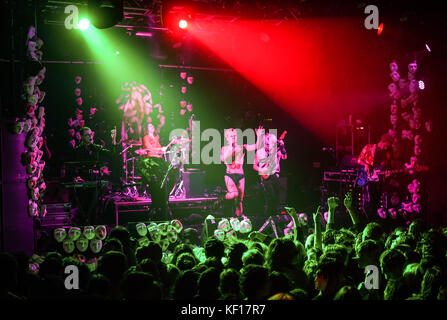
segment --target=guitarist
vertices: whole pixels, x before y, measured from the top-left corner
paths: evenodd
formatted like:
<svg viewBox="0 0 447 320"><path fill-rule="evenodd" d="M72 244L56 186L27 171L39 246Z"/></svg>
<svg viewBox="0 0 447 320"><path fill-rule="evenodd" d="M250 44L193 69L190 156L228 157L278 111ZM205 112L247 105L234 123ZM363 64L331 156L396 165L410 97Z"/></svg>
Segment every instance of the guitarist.
<svg viewBox="0 0 447 320"><path fill-rule="evenodd" d="M383 134L379 142L375 144L368 144L364 146L357 160L359 164L363 166L368 177L370 177L374 169L379 167L385 170L390 168L392 157L392 150L393 138L388 134ZM366 185L366 192L369 199L369 208L364 209L369 209L368 215L373 215L376 213L379 206L380 189L378 184L370 183Z"/></svg>
<svg viewBox="0 0 447 320"><path fill-rule="evenodd" d="M281 191L279 182L280 174L280 160L284 160L287 159L287 154L283 140L287 132L285 130L279 139L273 134L269 133L265 133L264 138L264 146L257 150L253 166L254 170L258 171L261 178L261 184L263 188L265 204L264 209L264 215L275 215L280 203L279 202L279 194Z"/></svg>

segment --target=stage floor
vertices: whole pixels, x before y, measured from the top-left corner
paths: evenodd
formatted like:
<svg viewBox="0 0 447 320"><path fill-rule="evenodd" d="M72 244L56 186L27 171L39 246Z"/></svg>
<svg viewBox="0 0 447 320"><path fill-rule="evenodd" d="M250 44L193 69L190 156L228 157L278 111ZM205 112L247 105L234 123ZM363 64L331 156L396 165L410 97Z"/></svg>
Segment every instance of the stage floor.
<svg viewBox="0 0 447 320"><path fill-rule="evenodd" d="M185 198L179 197L169 197L169 204L174 203L186 203L197 202L214 201L218 199L217 197L199 197L189 198L183 197ZM146 198L138 197L131 201L115 201L115 204L117 204L121 206L128 205L138 204L141 205L151 204L152 200L149 198Z"/></svg>
<svg viewBox="0 0 447 320"><path fill-rule="evenodd" d="M120 216L122 216L131 213L148 213L150 209L150 205L152 204L152 200L149 198L137 198L130 200L126 199L126 200L113 201L115 209L115 224L120 226ZM189 198L183 197L170 197L168 202L170 209L174 210L178 208L197 209L201 211L205 212L211 207L215 205L218 198L216 197L193 197Z"/></svg>

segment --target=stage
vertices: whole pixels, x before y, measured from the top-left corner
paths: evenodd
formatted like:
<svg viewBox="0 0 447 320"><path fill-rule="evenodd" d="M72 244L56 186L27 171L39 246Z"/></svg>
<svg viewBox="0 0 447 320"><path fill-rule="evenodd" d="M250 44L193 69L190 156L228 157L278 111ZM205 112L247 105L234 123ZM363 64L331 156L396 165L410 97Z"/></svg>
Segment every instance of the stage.
<svg viewBox="0 0 447 320"><path fill-rule="evenodd" d="M126 223L130 222L151 221L150 208L153 201L149 198L138 198L133 200L123 199L117 200L113 200L113 204L115 216L115 225L122 225L125 220ZM192 198L180 197L170 197L168 203L171 214L171 219L183 218L186 212L190 214L195 213L205 218L207 213L216 206L217 197L196 197Z"/></svg>

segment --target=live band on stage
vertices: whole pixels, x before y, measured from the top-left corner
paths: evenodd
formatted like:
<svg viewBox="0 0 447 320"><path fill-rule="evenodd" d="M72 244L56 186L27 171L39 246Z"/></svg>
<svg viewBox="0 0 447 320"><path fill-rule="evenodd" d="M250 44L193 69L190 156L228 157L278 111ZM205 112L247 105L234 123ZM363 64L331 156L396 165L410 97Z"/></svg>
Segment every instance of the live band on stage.
<svg viewBox="0 0 447 320"><path fill-rule="evenodd" d="M128 201L125 203L151 202L148 208L150 219L159 221L174 218L169 204L175 200L196 200L204 203L210 208L225 206L229 209L231 215L243 216L243 203L245 187L245 180L243 168L246 152L254 152L254 163L246 163L259 173L259 183L264 210L261 214L274 215L279 209L279 190L280 160L287 158L284 141L285 133L279 138L260 127L256 129L256 143L249 145L238 145L237 130L232 128L224 130L226 145L221 148L221 159L226 168L222 181L227 189L208 194L194 192L194 188L203 189L196 184L204 184L204 179L193 181L195 168L185 168L192 149L192 118L183 135L173 136L166 145L161 146L159 133L152 123L147 124L142 139L136 140L121 139L117 143L117 129L111 130L111 146L107 147L94 143L92 130L86 126L80 129L81 143L75 148L70 161L64 163L65 173L64 187L69 189L72 202L77 211L73 223L79 225L95 223L103 223L104 200L109 194L119 195L120 201Z"/></svg>
<svg viewBox="0 0 447 320"><path fill-rule="evenodd" d="M224 130L225 144L221 149L220 159L225 168L221 179L226 189L213 194L195 193L188 189L194 188L194 182L189 180L192 176L186 167L192 149L191 122L183 135L173 136L165 146L161 146L159 133L152 123L148 123L141 140L122 140L117 143L117 133L115 128L111 132L111 147L107 148L94 143L92 131L87 126L81 129L81 143L76 147L71 161L65 163L66 173L65 187L71 190L71 197L78 210L73 223L80 225L92 223L103 223L104 200L111 192L123 202L117 205L138 203L142 201L149 201L149 219L161 221L176 217L169 204L175 201L196 201L212 211L219 205L226 205L231 216L245 217L244 207L245 181L244 166L258 172L258 183L257 202L264 205L257 214L265 216L277 215L281 211L282 199L286 190L280 186L281 170L280 161L288 159L284 140L288 131L283 132L279 137L260 126L254 130L257 140L251 144L240 144L237 129L229 128ZM356 189L359 196L358 207L369 219L375 215L383 197L392 197L389 188L390 176L401 174L411 175L416 172L427 171L425 167L406 164L403 168L390 167L392 139L384 134L378 143L365 145L356 159L357 168L335 172L325 172L323 181L340 181L351 185L352 189ZM248 152L254 152L254 162L246 161ZM116 222L118 225L118 209L116 209ZM195 183L203 184L203 179Z"/></svg>

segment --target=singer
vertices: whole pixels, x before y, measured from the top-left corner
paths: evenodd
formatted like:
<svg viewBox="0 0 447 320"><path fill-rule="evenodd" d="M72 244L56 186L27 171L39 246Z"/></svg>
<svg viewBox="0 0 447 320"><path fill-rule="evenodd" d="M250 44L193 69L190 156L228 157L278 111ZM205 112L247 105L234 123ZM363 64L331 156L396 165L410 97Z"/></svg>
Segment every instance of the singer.
<svg viewBox="0 0 447 320"><path fill-rule="evenodd" d="M228 145L222 147L221 152L221 161L225 163L226 167L226 172L224 177L227 190L225 197L225 199L234 201L235 209L235 215L239 217L243 215L243 201L245 185L245 179L243 167L245 154L246 151L252 151L256 150L258 145L260 142L259 136L263 133L263 128L260 126L256 131L257 139L256 143L252 145L245 144L241 145L237 145L237 131L233 128L226 129L224 134Z"/></svg>

